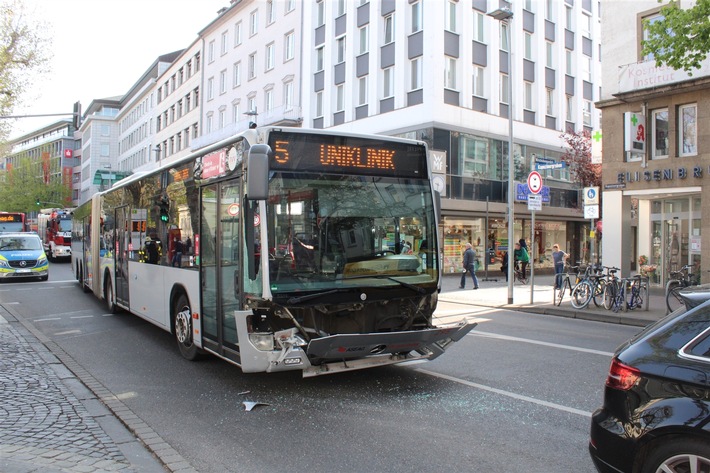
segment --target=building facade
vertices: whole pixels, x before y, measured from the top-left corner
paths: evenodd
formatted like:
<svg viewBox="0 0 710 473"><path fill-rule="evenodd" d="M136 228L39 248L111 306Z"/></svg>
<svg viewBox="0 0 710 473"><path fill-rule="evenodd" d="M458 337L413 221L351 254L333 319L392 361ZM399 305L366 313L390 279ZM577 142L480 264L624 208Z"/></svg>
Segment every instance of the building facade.
<svg viewBox="0 0 710 473"><path fill-rule="evenodd" d="M431 151L432 179L443 196L443 221L440 227L446 271L458 272L463 244L470 241L481 256L490 248L499 256L508 248L506 215L510 200L515 204L514 237L528 240L538 267L552 267L551 247L558 242L577 259L590 259L589 221L583 217L580 186L560 161L564 152L562 133L598 129L599 115L592 102L599 99L601 81L599 3L590 0L502 1L352 0L232 0L187 48L152 66L128 93L110 104L97 102L89 107L82 129L81 203L101 187L93 184L97 170L127 172L154 167L247 129L252 121L261 125L290 125L402 136L426 141ZM528 208L527 176L541 165L543 207L534 214ZM503 5L512 9L513 17L501 23L487 14ZM513 122L514 169L508 170L509 117ZM515 175L515 196L507 196L508 173ZM106 143L110 132L115 149Z"/></svg>
<svg viewBox="0 0 710 473"><path fill-rule="evenodd" d="M78 141L74 137L74 127L70 118L53 123L33 132L17 138L9 142L11 153L0 161L0 170L5 171L28 164L46 184L61 184L69 189L74 189L74 184L78 179L75 169L81 158L81 152ZM72 201L64 201L58 196L52 197L51 205L60 204L70 207L76 202L77 194L72 194Z"/></svg>
<svg viewBox="0 0 710 473"><path fill-rule="evenodd" d="M304 49L303 86L305 126L403 136L427 141L432 154L433 179L439 182L444 199L441 232L446 272L459 272L463 244L470 241L481 257L490 248L500 257L507 247L508 116L514 120L515 238L536 239L530 247L538 267L552 268L552 244L559 243L577 259L590 260L593 246L589 238L589 221L583 218L580 187L567 168L559 168L563 151L562 133L598 129L599 115L592 104L599 96L601 74L599 4L591 1L504 2L494 1L360 1L304 2ZM534 228L527 204L527 176L541 164L552 168L543 171L543 208L537 213ZM510 7L514 18L502 23L486 14L502 6ZM508 80L512 80L512 98L508 92Z"/></svg>
<svg viewBox="0 0 710 473"><path fill-rule="evenodd" d="M661 5L654 0L639 0L633 2L605 3L603 16L604 36L603 52L605 61L604 94L597 106L603 110L603 249L605 264L621 267L624 276L633 270L649 273L652 281L663 284L669 274L687 264L700 267L702 261L710 261L710 230L703 229L710 223L710 206L703 204L703 196L710 183L710 156L705 145L710 136L710 126L703 119L710 107L710 61L706 60L701 67L690 74L667 67L659 67L651 56L643 56L641 42L645 35L642 20L659 18ZM629 30L628 25L634 25L635 42L611 33L620 29ZM642 268L638 263L640 258L645 261Z"/></svg>

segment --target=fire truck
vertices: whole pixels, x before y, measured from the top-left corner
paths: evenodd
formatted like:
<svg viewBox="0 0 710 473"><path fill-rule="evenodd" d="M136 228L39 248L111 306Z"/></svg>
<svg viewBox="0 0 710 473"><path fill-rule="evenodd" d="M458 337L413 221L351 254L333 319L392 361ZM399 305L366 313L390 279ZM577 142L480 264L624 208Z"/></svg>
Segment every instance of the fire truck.
<svg viewBox="0 0 710 473"><path fill-rule="evenodd" d="M73 209L42 209L38 216L38 233L42 239L45 251L50 260L55 260L61 258L71 258L71 235L72 225L71 214Z"/></svg>

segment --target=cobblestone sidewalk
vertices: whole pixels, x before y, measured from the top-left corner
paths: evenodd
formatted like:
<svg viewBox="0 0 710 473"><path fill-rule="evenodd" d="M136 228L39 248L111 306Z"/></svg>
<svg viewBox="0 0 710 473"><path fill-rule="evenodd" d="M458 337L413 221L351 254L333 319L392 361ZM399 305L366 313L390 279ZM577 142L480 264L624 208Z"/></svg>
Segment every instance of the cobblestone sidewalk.
<svg viewBox="0 0 710 473"><path fill-rule="evenodd" d="M113 472L166 472L164 468L145 448L77 378L41 343L27 330L0 307L0 391L2 395L0 406L0 471L4 473Z"/></svg>

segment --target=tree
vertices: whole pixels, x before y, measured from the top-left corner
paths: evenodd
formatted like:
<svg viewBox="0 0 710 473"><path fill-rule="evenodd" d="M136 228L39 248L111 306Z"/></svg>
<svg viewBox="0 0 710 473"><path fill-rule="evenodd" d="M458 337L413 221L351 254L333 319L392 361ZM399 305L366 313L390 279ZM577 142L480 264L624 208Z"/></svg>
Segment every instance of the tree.
<svg viewBox="0 0 710 473"><path fill-rule="evenodd" d="M648 39L642 41L643 55L652 55L658 65L666 65L677 70L684 70L692 75L692 71L699 68L710 51L710 0L698 0L692 8L684 9L680 8L677 0L672 0L660 10L661 19L644 20L643 27L648 31Z"/></svg>
<svg viewBox="0 0 710 473"><path fill-rule="evenodd" d="M25 6L22 0L0 0L0 116L11 115L13 110L20 102L21 94L26 91L33 78L40 73L48 58L46 53L49 49L44 47L47 41L41 32L46 30L42 24L31 20L27 14ZM10 124L5 120L0 120L0 141L4 141L10 130Z"/></svg>
<svg viewBox="0 0 710 473"><path fill-rule="evenodd" d="M47 184L44 179L40 163L31 163L29 159L24 159L18 167L13 167L2 175L2 183L0 183L0 199L3 211L31 212L47 207L54 207L67 201L72 191L56 179ZM36 205L39 200L41 205Z"/></svg>
<svg viewBox="0 0 710 473"><path fill-rule="evenodd" d="M591 164L591 136L589 132L585 130L580 132L566 132L560 136L565 142L567 147L561 159L570 169L571 177L574 182L578 182L583 187L588 187L601 186L602 176L602 168L601 164Z"/></svg>

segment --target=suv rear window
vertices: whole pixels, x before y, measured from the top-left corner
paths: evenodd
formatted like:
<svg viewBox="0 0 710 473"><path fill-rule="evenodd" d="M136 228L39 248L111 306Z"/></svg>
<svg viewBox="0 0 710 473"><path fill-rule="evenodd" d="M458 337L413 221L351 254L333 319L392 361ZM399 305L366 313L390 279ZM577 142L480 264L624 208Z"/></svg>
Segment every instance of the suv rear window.
<svg viewBox="0 0 710 473"><path fill-rule="evenodd" d="M688 356L695 358L703 358L710 362L710 327L692 340L680 350L682 354Z"/></svg>

